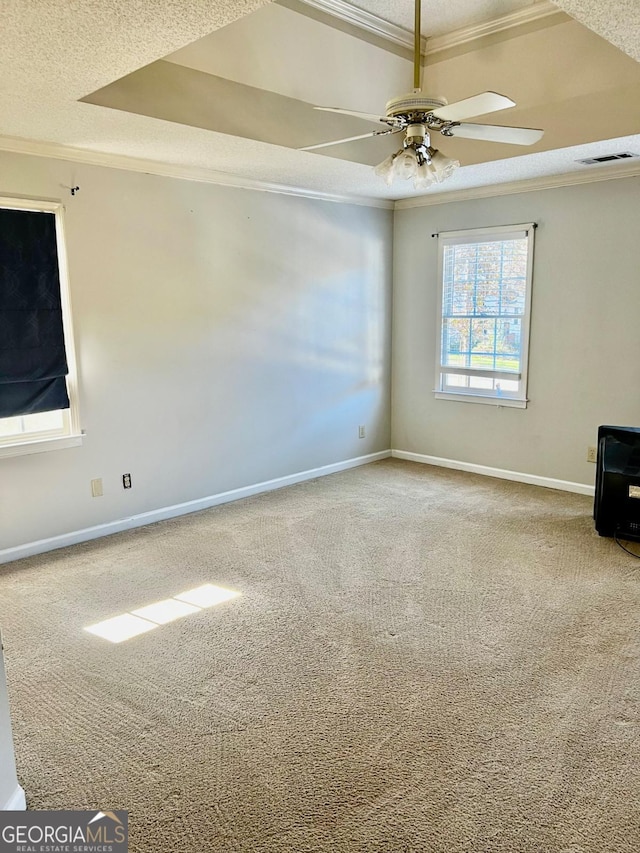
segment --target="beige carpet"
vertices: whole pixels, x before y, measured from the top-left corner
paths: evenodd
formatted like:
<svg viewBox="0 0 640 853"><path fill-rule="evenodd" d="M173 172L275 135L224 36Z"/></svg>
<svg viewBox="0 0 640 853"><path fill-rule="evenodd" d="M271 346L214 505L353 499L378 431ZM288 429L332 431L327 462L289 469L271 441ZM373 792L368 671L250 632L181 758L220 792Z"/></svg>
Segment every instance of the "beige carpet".
<svg viewBox="0 0 640 853"><path fill-rule="evenodd" d="M589 498L390 460L165 523L16 563L0 571L0 604L20 778L31 808L128 808L132 851L179 853L194 851L406 853L637 853L640 849L640 687L639 664L640 563L594 533ZM242 596L115 645L84 632L82 627L205 583L233 588Z"/></svg>

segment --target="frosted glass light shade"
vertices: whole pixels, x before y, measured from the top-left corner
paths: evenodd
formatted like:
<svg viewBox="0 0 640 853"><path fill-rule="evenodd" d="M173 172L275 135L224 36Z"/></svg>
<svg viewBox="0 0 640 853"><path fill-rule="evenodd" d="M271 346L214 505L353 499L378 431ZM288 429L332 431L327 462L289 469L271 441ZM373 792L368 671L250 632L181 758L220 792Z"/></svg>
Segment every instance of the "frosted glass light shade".
<svg viewBox="0 0 640 853"><path fill-rule="evenodd" d="M396 159L394 166L394 174L403 179L408 180L416 176L418 167L416 156L412 149L405 149Z"/></svg>
<svg viewBox="0 0 640 853"><path fill-rule="evenodd" d="M374 168L374 173L378 176L383 178L388 187L392 185L394 176L394 162L399 152L390 155Z"/></svg>
<svg viewBox="0 0 640 853"><path fill-rule="evenodd" d="M435 151L431 157L431 164L435 172L437 182L441 182L452 176L452 175L460 166L460 162L447 157L439 151Z"/></svg>
<svg viewBox="0 0 640 853"><path fill-rule="evenodd" d="M413 179L415 189L426 189L435 183L439 183L450 177L460 165L459 161L448 158L440 152L432 148L428 148L429 162L419 163L415 150L411 147L401 149L388 157L374 168L374 173L384 179L387 186L391 186L395 178L407 180Z"/></svg>

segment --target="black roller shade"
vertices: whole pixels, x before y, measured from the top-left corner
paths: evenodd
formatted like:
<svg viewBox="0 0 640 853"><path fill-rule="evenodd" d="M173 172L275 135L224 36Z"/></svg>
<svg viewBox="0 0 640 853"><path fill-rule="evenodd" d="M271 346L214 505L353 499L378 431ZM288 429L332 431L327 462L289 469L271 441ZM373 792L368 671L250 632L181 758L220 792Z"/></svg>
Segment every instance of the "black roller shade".
<svg viewBox="0 0 640 853"><path fill-rule="evenodd" d="M68 372L64 341L56 235L55 218L53 213L0 209L0 418L69 408L69 401L65 378Z"/></svg>

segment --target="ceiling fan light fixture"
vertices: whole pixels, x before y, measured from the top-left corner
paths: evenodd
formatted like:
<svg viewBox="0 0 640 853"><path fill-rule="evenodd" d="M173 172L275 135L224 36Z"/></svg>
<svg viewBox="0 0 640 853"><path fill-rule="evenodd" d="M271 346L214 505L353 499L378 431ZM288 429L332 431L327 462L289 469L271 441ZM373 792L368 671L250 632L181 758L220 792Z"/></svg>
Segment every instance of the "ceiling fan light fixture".
<svg viewBox="0 0 640 853"><path fill-rule="evenodd" d="M428 149L431 156L431 165L436 177L436 182L441 182L451 177L456 170L461 166L459 161L448 157L441 152L434 149Z"/></svg>
<svg viewBox="0 0 640 853"><path fill-rule="evenodd" d="M415 189L424 189L449 179L460 165L459 161L447 157L432 147L430 135L436 132L448 137L521 145L535 145L542 137L543 131L539 129L468 123L467 119L514 107L516 102L494 91L486 91L449 104L445 98L425 96L421 88L421 0L415 0L413 71L413 91L388 100L384 116L335 107L314 107L320 110L353 116L376 124L378 129L362 135L307 146L301 150L314 150L371 137L384 136L404 132L403 147L374 168L375 174L385 180L387 186L391 186L395 177L414 181Z"/></svg>
<svg viewBox="0 0 640 853"><path fill-rule="evenodd" d="M397 157L400 152L395 152L389 156L374 168L374 173L378 176L384 179L387 186L391 186L394 178L394 165Z"/></svg>
<svg viewBox="0 0 640 853"><path fill-rule="evenodd" d="M431 163L424 162L418 166L414 182L414 187L417 189L428 189L433 183L437 182Z"/></svg>
<svg viewBox="0 0 640 853"><path fill-rule="evenodd" d="M374 173L385 180L386 186L391 186L396 178L404 180L413 180L415 189L427 189L434 184L442 182L451 176L460 165L459 161L447 157L432 147L423 148L406 145L402 149L392 154L374 168Z"/></svg>
<svg viewBox="0 0 640 853"><path fill-rule="evenodd" d="M396 178L404 180L408 180L415 179L420 165L418 158L415 151L412 147L403 147L389 156L374 168L374 173L378 176L384 179L387 186L391 186Z"/></svg>
<svg viewBox="0 0 640 853"><path fill-rule="evenodd" d="M408 180L415 178L419 166L417 156L413 148L404 148L397 156L394 162L394 175L401 179Z"/></svg>

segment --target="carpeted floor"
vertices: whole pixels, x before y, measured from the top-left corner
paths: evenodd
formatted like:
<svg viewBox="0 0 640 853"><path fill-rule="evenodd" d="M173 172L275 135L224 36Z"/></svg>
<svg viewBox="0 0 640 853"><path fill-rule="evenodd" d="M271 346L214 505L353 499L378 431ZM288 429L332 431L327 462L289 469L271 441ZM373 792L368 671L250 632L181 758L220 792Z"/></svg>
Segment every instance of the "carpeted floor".
<svg viewBox="0 0 640 853"><path fill-rule="evenodd" d="M122 808L130 810L131 850L158 853L230 851L264 853L635 853L640 849L640 563L594 533L589 498L410 463L390 460L0 568L0 623L3 629L19 774L31 808ZM205 583L230 587L242 595L116 645L84 632L83 627Z"/></svg>

